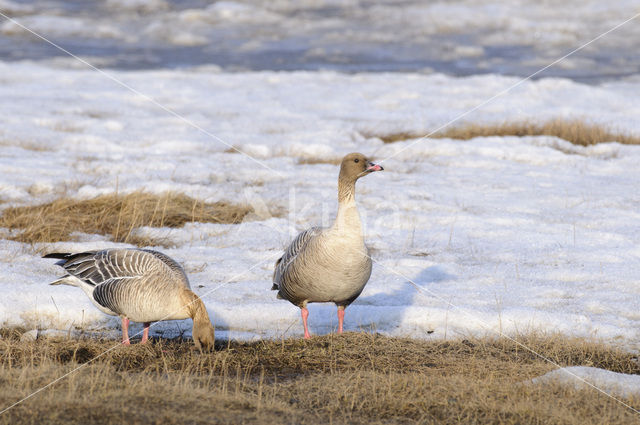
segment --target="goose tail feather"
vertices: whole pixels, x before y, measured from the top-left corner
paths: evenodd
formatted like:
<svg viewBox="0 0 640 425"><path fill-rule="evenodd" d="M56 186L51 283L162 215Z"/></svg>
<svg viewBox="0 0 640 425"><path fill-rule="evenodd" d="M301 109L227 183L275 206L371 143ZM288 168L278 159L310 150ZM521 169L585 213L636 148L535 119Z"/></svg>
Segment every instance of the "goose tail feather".
<svg viewBox="0 0 640 425"><path fill-rule="evenodd" d="M77 286L77 283L70 281L70 279L74 279L69 275L66 275L61 277L50 283L48 284L51 285L64 285Z"/></svg>
<svg viewBox="0 0 640 425"><path fill-rule="evenodd" d="M49 253L43 256L42 258L51 258L62 259L66 259L73 254L67 253L57 253L53 252L55 253Z"/></svg>
<svg viewBox="0 0 640 425"><path fill-rule="evenodd" d="M66 283L64 281L65 278L60 278L48 284L51 285L58 285Z"/></svg>

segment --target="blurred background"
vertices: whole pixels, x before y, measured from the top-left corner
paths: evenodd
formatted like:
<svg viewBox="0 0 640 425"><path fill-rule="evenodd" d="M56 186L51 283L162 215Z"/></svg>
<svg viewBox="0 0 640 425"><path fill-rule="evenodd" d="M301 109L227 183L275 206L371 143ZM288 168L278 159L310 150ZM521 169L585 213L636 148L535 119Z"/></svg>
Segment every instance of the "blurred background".
<svg viewBox="0 0 640 425"><path fill-rule="evenodd" d="M308 0L294 1L250 0L213 2L198 0L0 0L0 12L19 19L22 24L97 66L118 69L169 69L206 66L226 71L261 70L333 70L341 72L437 72L457 76L491 73L519 76L527 76L640 12L637 0L602 1L598 0L521 0L509 1L483 0L433 1L403 0L372 1L368 0ZM623 26L536 77L562 77L592 84L637 74L640 69L640 58L637 47L640 36L640 25L634 21ZM50 62L79 67L83 65L6 19L0 19L0 61L30 60Z"/></svg>

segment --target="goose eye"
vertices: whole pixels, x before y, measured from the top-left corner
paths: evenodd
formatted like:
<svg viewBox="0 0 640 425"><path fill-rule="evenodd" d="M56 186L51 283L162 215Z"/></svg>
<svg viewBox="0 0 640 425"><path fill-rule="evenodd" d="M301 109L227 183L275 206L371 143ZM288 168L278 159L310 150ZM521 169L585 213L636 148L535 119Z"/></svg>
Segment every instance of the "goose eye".
<svg viewBox="0 0 640 425"><path fill-rule="evenodd" d="M353 160L355 161L353 162L358 163L359 161L359 159L357 158Z"/></svg>

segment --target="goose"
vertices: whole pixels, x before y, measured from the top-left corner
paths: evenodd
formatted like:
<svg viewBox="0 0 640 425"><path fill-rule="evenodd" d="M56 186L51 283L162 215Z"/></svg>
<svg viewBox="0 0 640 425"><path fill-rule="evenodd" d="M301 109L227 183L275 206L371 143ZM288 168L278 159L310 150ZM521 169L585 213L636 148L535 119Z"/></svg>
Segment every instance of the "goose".
<svg viewBox="0 0 640 425"><path fill-rule="evenodd" d="M175 261L163 253L148 249L127 248L129 249L108 249L75 253L50 253L42 257L60 259L55 264L64 268L67 273L49 285L68 285L78 287L83 290L95 306L105 314L122 317L122 344L130 345L128 330L130 320L145 323L141 343L146 343L149 335L149 327L151 322L166 320L177 320L189 318L193 320L192 337L197 348L211 348L214 343L214 330L204 303L190 288L189 281L182 267Z"/></svg>
<svg viewBox="0 0 640 425"><path fill-rule="evenodd" d="M355 199L355 184L358 179L373 172L384 170L381 166L370 162L362 153L350 153L344 157L341 163L338 181L338 211L333 225L327 228L313 227L301 232L288 247L280 259L275 262L272 290L278 290L277 298L288 300L300 308L304 330L304 338L309 340L310 336L307 324L308 313L307 302L332 302L337 305L338 325L338 333L342 334L345 310L360 294L371 276L372 262L364 241L361 222Z"/></svg>

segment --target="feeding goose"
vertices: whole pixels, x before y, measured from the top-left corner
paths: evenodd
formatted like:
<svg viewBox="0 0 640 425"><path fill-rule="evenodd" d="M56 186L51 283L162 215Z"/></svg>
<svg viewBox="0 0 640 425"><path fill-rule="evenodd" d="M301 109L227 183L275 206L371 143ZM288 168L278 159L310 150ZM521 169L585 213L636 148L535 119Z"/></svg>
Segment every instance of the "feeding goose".
<svg viewBox="0 0 640 425"><path fill-rule="evenodd" d="M141 343L148 341L149 327L151 322L166 320L177 320L189 318L193 320L193 340L197 347L211 348L214 343L214 330L204 303L190 288L189 281L182 267L174 260L162 253L146 249L105 249L105 250L76 253L50 253L43 257L61 259L55 264L64 268L68 274L54 281L51 285L64 284L81 288L97 308L107 314L122 317L122 344L130 345L128 333L129 321L145 323Z"/></svg>
<svg viewBox="0 0 640 425"><path fill-rule="evenodd" d="M371 162L361 153L352 153L345 156L341 163L338 181L338 211L333 225L328 228L313 227L300 233L287 248L284 254L275 264L272 290L278 290L277 297L289 301L300 308L303 322L305 339L310 338L307 323L309 313L306 307L308 302L334 302L338 307L338 333L342 333L345 310L360 294L370 277L372 265L364 239L361 222L355 199L355 184L358 179L373 172L384 170L381 166Z"/></svg>

